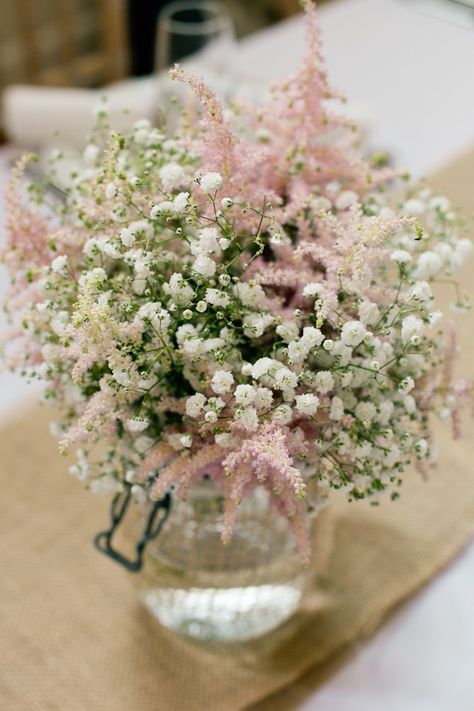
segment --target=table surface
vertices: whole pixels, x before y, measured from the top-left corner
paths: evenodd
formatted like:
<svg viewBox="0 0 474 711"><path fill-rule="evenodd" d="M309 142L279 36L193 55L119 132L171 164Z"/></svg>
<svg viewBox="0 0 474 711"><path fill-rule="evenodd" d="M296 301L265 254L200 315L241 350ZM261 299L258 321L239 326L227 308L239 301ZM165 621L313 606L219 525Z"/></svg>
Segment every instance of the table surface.
<svg viewBox="0 0 474 711"><path fill-rule="evenodd" d="M421 3L408 0L337 0L320 9L325 54L332 83L345 92L350 100L360 104L370 113L373 126L370 137L373 146L391 151L398 164L420 176L428 173L474 144L474 83L469 75L474 63L474 22L459 23L418 11ZM447 711L472 711L474 704L474 623L472 612L474 585L474 549L472 545L425 589L393 616L370 641L360 646L350 661L300 707L300 711ZM297 67L303 51L304 26L300 16L245 39L239 47L237 58L239 70L253 79L268 81L285 76ZM1 374L0 379L0 416L5 416L32 391L16 376ZM0 183L3 188L8 168L9 150L4 148L0 153ZM0 271L0 291L5 289L6 279L4 271ZM6 321L0 318L0 336ZM421 5L424 10L430 5L425 2Z"/></svg>

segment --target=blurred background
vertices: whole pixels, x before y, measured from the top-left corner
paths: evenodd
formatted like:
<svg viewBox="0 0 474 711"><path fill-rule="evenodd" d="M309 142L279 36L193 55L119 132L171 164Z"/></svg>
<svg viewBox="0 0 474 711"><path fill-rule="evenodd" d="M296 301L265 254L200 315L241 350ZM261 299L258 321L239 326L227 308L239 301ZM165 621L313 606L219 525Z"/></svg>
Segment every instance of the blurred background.
<svg viewBox="0 0 474 711"><path fill-rule="evenodd" d="M154 46L158 16L165 6L172 4L166 0L1 0L2 20L0 27L0 85L4 87L12 83L30 83L48 85L96 86L131 75L150 74L154 67ZM223 0L232 18L238 36L242 36L263 26L298 12L298 0Z"/></svg>
<svg viewBox="0 0 474 711"><path fill-rule="evenodd" d="M189 10L176 14L178 4L165 0L1 0L2 20L0 24L0 91L13 84L80 87L99 87L127 77L151 74L157 67L156 39L159 16L171 6L176 6L170 17L176 16L179 23L207 23L214 18L211 2L182 3L183 7L188 6ZM298 0L223 0L222 5L230 20L236 36L241 37L294 14L299 10ZM187 37L192 51L192 36Z"/></svg>
<svg viewBox="0 0 474 711"><path fill-rule="evenodd" d="M2 21L0 25L0 93L2 104L0 123L0 140L12 139L18 143L35 147L44 142L45 115L54 114L60 131L70 119L57 102L71 100L70 111L78 116L85 115L92 101L92 94L74 92L66 94L25 91L25 87L36 87L98 89L134 77L143 77L160 71L186 56L214 47L213 69L229 69L223 65L233 42L261 28L289 17L299 11L299 0L223 0L219 3L208 0L179 1L161 0L1 0ZM39 126L24 127L22 118L31 112L35 113ZM144 84L137 100L144 116L148 113ZM125 104L121 94L117 101L122 110ZM216 66L216 56L220 59L221 67Z"/></svg>

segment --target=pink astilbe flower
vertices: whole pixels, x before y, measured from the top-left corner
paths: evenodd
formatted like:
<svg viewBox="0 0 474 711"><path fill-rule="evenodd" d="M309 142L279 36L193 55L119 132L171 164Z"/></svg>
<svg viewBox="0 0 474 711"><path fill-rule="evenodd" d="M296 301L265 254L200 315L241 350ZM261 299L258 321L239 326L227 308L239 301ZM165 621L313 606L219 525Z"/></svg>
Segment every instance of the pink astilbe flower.
<svg viewBox="0 0 474 711"><path fill-rule="evenodd" d="M25 206L21 198L21 184L27 164L32 160L32 155L25 154L16 164L8 184L5 198L6 212L6 222L8 239L6 245L0 253L0 257L7 262L12 271L33 268L43 266L49 262L53 253L48 244L49 224L45 217ZM18 284L19 289L23 287L24 283Z"/></svg>
<svg viewBox="0 0 474 711"><path fill-rule="evenodd" d="M169 464L177 455L176 451L164 440L162 440L152 448L150 452L146 455L137 472L136 479L139 482L146 482L151 474L161 469Z"/></svg>
<svg viewBox="0 0 474 711"><path fill-rule="evenodd" d="M273 88L273 100L260 113L259 122L271 135L271 152L268 160L260 165L260 169L265 181L279 193L283 192L292 193L291 183L296 179L288 181L288 156L302 157L296 180L303 178L307 185L322 185L332 180L342 179L344 184L361 193L368 189L369 179L367 165L346 142L335 144L334 137L350 133L353 139L352 126L340 116L328 110L327 100L341 96L329 85L321 52L320 34L314 4L308 0L304 4L307 21L307 49L299 72Z"/></svg>
<svg viewBox="0 0 474 711"><path fill-rule="evenodd" d="M265 151L260 150L240 138L235 132L229 120L225 117L222 104L209 87L200 79L194 75L183 70L178 64L170 72L170 77L188 85L204 107L204 113L202 118L199 151L202 164L202 172L215 171L222 175L225 191L244 202L250 200L254 205L273 200L276 205L280 202L279 197L269 188L264 185L259 185L255 180L258 165L262 161ZM245 218L240 217L241 224L251 224L256 220L251 213Z"/></svg>
<svg viewBox="0 0 474 711"><path fill-rule="evenodd" d="M235 522L236 507L242 496L245 487L253 478L259 483L265 483L268 479L274 494L277 498L284 500L282 504L295 521L301 512L296 503L304 494L306 486L300 472L295 466L289 451L288 436L282 428L273 423L268 423L260 428L256 434L243 442L239 450L234 451L227 455L223 462L223 467L231 483L228 488L230 496L230 503L227 509L226 525L224 538L228 540Z"/></svg>
<svg viewBox="0 0 474 711"><path fill-rule="evenodd" d="M86 406L84 411L77 421L71 426L60 442L60 448L63 452L67 452L72 445L87 441L89 439L91 431L103 430L105 434L112 434L112 427L115 417L114 411L115 403L112 394L102 391L98 391L91 397Z"/></svg>
<svg viewBox="0 0 474 711"><path fill-rule="evenodd" d="M157 499L162 497L171 486L179 486L183 485L187 486L190 481L203 476L211 466L218 462L222 462L223 452L219 446L210 444L212 445L205 445L194 454L189 456L187 452L178 456L160 472L158 477L151 490L151 496Z"/></svg>

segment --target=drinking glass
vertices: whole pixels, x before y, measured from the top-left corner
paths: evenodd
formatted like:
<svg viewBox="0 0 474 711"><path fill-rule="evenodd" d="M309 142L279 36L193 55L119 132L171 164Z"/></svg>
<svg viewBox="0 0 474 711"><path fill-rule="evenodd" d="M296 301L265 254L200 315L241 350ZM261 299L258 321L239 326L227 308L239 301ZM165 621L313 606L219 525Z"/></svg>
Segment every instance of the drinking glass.
<svg viewBox="0 0 474 711"><path fill-rule="evenodd" d="M158 21L156 59L157 72L162 72L177 62L185 59L217 73L227 72L234 41L234 31L231 17L223 4L213 0L178 0L168 4L160 13Z"/></svg>

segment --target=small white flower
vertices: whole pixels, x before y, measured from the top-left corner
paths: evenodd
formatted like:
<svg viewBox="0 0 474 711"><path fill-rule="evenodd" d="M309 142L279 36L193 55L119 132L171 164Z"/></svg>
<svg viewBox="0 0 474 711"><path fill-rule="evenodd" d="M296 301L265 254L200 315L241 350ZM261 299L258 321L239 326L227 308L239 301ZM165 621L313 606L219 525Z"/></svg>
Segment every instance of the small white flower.
<svg viewBox="0 0 474 711"><path fill-rule="evenodd" d="M421 279L426 279L434 277L441 271L443 264L441 257L436 252L428 250L419 256L415 272L417 277Z"/></svg>
<svg viewBox="0 0 474 711"><path fill-rule="evenodd" d="M276 361L268 357L264 357L259 359L253 364L252 369L252 376L254 379L258 379L264 375L268 374L270 370L281 365Z"/></svg>
<svg viewBox="0 0 474 711"><path fill-rule="evenodd" d="M291 361L295 363L302 363L308 354L309 349L307 348L302 340L297 340L295 341L291 341L288 346L288 356Z"/></svg>
<svg viewBox="0 0 474 711"><path fill-rule="evenodd" d="M231 389L234 383L234 378L232 373L223 370L219 370L214 373L211 383L212 390L217 394L223 394L228 393Z"/></svg>
<svg viewBox="0 0 474 711"><path fill-rule="evenodd" d="M390 259L402 265L406 264L412 260L412 255L408 252L404 250L399 249L392 252L390 256Z"/></svg>
<svg viewBox="0 0 474 711"><path fill-rule="evenodd" d="M219 173L215 172L211 172L204 175L200 178L200 185L203 190L208 193L214 193L221 186L222 182L222 177Z"/></svg>
<svg viewBox="0 0 474 711"><path fill-rule="evenodd" d="M355 414L357 418L363 422L371 422L375 417L377 413L376 408L374 404L370 402L359 402L355 408Z"/></svg>
<svg viewBox="0 0 474 711"><path fill-rule="evenodd" d="M221 206L223 209L227 209L231 207L234 203L234 201L230 198L228 197L224 197L221 202Z"/></svg>
<svg viewBox="0 0 474 711"><path fill-rule="evenodd" d="M176 187L183 182L185 176L185 172L182 166L174 162L171 162L160 169L159 173L165 190L168 190Z"/></svg>
<svg viewBox="0 0 474 711"><path fill-rule="evenodd" d="M118 192L116 185L112 182L110 182L106 187L105 192L105 196L107 200L113 199L117 194Z"/></svg>
<svg viewBox="0 0 474 711"><path fill-rule="evenodd" d="M410 298L422 302L428 301L432 296L432 291L431 287L428 282L424 281L419 281L414 284L411 290L410 294Z"/></svg>
<svg viewBox="0 0 474 711"><path fill-rule="evenodd" d="M363 323L359 321L353 320L345 323L342 329L341 336L341 340L344 345L354 347L360 344L363 340L367 333L367 331Z"/></svg>
<svg viewBox="0 0 474 711"><path fill-rule="evenodd" d="M217 413L213 410L208 410L205 414L204 418L206 422L211 423L211 424L216 422L218 418L218 417Z"/></svg>
<svg viewBox="0 0 474 711"><path fill-rule="evenodd" d="M350 372L344 373L341 377L341 387L345 388L349 387L353 379L353 373L349 371Z"/></svg>
<svg viewBox="0 0 474 711"><path fill-rule="evenodd" d="M426 439L422 438L415 444L415 450L420 458L426 456L426 455L428 451L428 443Z"/></svg>
<svg viewBox="0 0 474 711"><path fill-rule="evenodd" d="M287 343L288 343L297 337L299 333L299 327L295 322L291 321L286 321L276 327L276 333Z"/></svg>
<svg viewBox="0 0 474 711"><path fill-rule="evenodd" d="M259 423L257 412L255 408L251 407L245 407L247 408L240 409L236 411L235 418L245 429L249 431L253 431L257 430Z"/></svg>
<svg viewBox="0 0 474 711"><path fill-rule="evenodd" d="M186 448L190 448L192 445L192 436L189 434L183 434L180 438L180 442L183 447Z"/></svg>
<svg viewBox="0 0 474 711"><path fill-rule="evenodd" d="M154 205L153 206L150 211L150 219L155 219L163 214L169 214L175 212L175 207L173 202L169 201L163 201L159 203Z"/></svg>
<svg viewBox="0 0 474 711"><path fill-rule="evenodd" d="M205 228L200 230L197 236L197 239L192 242L190 248L193 255L196 256L203 254L208 255L213 253L218 254L220 253L220 249L218 241L218 231L214 228Z"/></svg>
<svg viewBox="0 0 474 711"><path fill-rule="evenodd" d="M408 342L415 336L421 337L423 335L423 331L424 325L422 320L418 318L413 315L409 315L403 319L402 323L401 332L401 337L403 342L406 343Z"/></svg>
<svg viewBox="0 0 474 711"><path fill-rule="evenodd" d="M227 293L214 288L208 288L206 291L205 298L208 303L214 306L219 307L225 307L230 303L230 298Z"/></svg>
<svg viewBox="0 0 474 711"><path fill-rule="evenodd" d="M318 397L310 393L300 395L296 396L296 410L300 413L306 415L311 416L315 414L318 408L320 402Z"/></svg>
<svg viewBox="0 0 474 711"><path fill-rule="evenodd" d="M235 399L237 403L244 405L249 405L253 403L255 399L256 395L256 390L253 386L245 384L241 384L236 387L234 394Z"/></svg>
<svg viewBox="0 0 474 711"><path fill-rule="evenodd" d="M90 271L83 273L79 279L79 285L82 287L92 286L101 284L107 280L107 275L104 269L100 267L96 267Z"/></svg>
<svg viewBox="0 0 474 711"><path fill-rule="evenodd" d="M323 347L327 352L331 352L335 347L335 342L331 339L326 339L323 343Z"/></svg>
<svg viewBox="0 0 474 711"><path fill-rule="evenodd" d="M385 426L389 425L390 418L392 417L394 410L394 403L390 400L383 400L379 405L379 413L377 417L377 421L381 424Z"/></svg>
<svg viewBox="0 0 474 711"><path fill-rule="evenodd" d="M331 403L329 414L330 419L334 421L338 421L343 418L344 412L344 405L342 399L336 396L332 398Z"/></svg>
<svg viewBox="0 0 474 711"><path fill-rule="evenodd" d="M258 410L266 410L270 408L272 404L273 396L272 391L268 388L264 387L260 387L256 389L254 403Z"/></svg>
<svg viewBox="0 0 474 711"><path fill-rule="evenodd" d="M216 264L211 258L204 254L200 254L196 259L193 265L194 271L201 275L207 277L211 277L215 275L216 269Z"/></svg>
<svg viewBox="0 0 474 711"><path fill-rule="evenodd" d="M65 255L59 255L52 260L51 267L52 271L57 274L64 276L67 275L67 267L68 257Z"/></svg>
<svg viewBox="0 0 474 711"><path fill-rule="evenodd" d="M324 337L320 329L311 326L303 327L303 334L300 340L308 350L308 352L315 348L320 346L324 339Z"/></svg>
<svg viewBox="0 0 474 711"><path fill-rule="evenodd" d="M378 320L380 315L377 305L367 300L364 300L359 304L358 309L359 317L361 321L365 326L369 326L375 324Z"/></svg>
<svg viewBox="0 0 474 711"><path fill-rule="evenodd" d="M412 395L406 395L403 399L403 404L407 413L411 414L415 412L416 410L416 402Z"/></svg>
<svg viewBox="0 0 474 711"><path fill-rule="evenodd" d="M334 389L334 377L330 371L319 371L315 377L315 386L320 393L325 394Z"/></svg>
<svg viewBox="0 0 474 711"><path fill-rule="evenodd" d="M276 408L273 412L271 417L273 421L283 425L288 423L292 418L292 408L287 404L282 404Z"/></svg>
<svg viewBox="0 0 474 711"><path fill-rule="evenodd" d="M402 394L407 394L415 387L415 383L412 377L405 377L399 384L398 391Z"/></svg>
<svg viewBox="0 0 474 711"><path fill-rule="evenodd" d="M439 210L443 212L447 212L450 207L450 202L448 198L444 196L433 196L429 202L429 207L435 210Z"/></svg>
<svg viewBox="0 0 474 711"><path fill-rule="evenodd" d="M126 421L126 429L133 433L141 432L145 430L149 425L149 420L146 418L134 417Z"/></svg>
<svg viewBox="0 0 474 711"><path fill-rule="evenodd" d="M442 318L443 316L442 312L438 311L435 311L430 314L428 318L431 326L435 326Z"/></svg>
<svg viewBox="0 0 474 711"><path fill-rule="evenodd" d="M263 335L263 334L268 327L272 325L273 321L273 317L269 314L261 313L252 313L246 315L243 320L244 329L243 330L244 334L249 338L258 338Z"/></svg>
<svg viewBox="0 0 474 711"><path fill-rule="evenodd" d="M185 280L181 273L176 272L171 275L169 282L164 284L163 287L165 293L169 294L171 297L177 304L182 305L188 304L194 297L195 293L192 287Z"/></svg>
<svg viewBox="0 0 474 711"><path fill-rule="evenodd" d="M474 250L474 246L472 240L468 238L464 238L457 240L454 246L455 250L461 257L463 261L471 256Z"/></svg>
<svg viewBox="0 0 474 711"><path fill-rule="evenodd" d="M207 309L207 304L205 301L201 300L196 304L196 310L200 313L204 313Z"/></svg>
<svg viewBox="0 0 474 711"><path fill-rule="evenodd" d="M235 288L236 294L244 306L253 307L260 307L265 298L265 293L261 285L251 282L239 282Z"/></svg>
<svg viewBox="0 0 474 711"><path fill-rule="evenodd" d="M277 371L275 375L275 388L282 390L290 390L296 388L298 383L298 379L297 374L285 367L280 367Z"/></svg>
<svg viewBox="0 0 474 711"><path fill-rule="evenodd" d="M135 235L132 230L128 227L124 227L120 232L120 239L123 245L127 247L132 247L135 242Z"/></svg>
<svg viewBox="0 0 474 711"><path fill-rule="evenodd" d="M303 295L307 297L314 298L321 295L322 292L323 294L324 288L321 283L317 282L313 282L306 285L303 290Z"/></svg>
<svg viewBox="0 0 474 711"><path fill-rule="evenodd" d="M186 413L189 417L196 418L200 416L204 409L206 402L206 397L200 393L196 393L196 394L187 398L186 403L185 409Z"/></svg>
<svg viewBox="0 0 474 711"><path fill-rule="evenodd" d="M189 192L180 192L175 198L173 202L174 210L177 213L184 212L188 204Z"/></svg>

